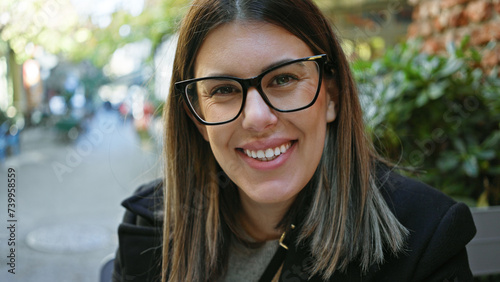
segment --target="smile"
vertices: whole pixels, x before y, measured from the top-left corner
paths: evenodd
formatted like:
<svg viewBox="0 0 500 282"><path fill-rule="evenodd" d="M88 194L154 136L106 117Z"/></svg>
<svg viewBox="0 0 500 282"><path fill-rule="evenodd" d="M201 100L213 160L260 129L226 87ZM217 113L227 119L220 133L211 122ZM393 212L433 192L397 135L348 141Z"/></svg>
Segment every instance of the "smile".
<svg viewBox="0 0 500 282"><path fill-rule="evenodd" d="M288 142L279 146L274 148L270 148L263 150L256 150L258 151L251 150L245 149L247 150L243 150L244 152L247 156L260 161L271 161L275 159L282 154L284 154L290 147L292 143L293 142Z"/></svg>

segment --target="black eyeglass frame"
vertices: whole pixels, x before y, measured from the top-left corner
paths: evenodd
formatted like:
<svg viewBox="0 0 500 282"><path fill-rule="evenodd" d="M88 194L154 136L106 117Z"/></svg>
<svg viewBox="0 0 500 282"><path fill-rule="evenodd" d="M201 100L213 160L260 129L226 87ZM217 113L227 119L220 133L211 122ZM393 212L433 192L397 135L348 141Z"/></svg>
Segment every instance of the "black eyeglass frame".
<svg viewBox="0 0 500 282"><path fill-rule="evenodd" d="M249 87L255 87L262 98L269 107L279 112L294 112L302 110L312 106L316 101L321 88L322 81L325 64L327 64L327 54L322 54L303 58L296 59L273 67L254 77L245 79L229 76L214 76L190 79L177 82L174 85L176 92L181 93L184 101L187 104L190 111L199 122L205 125L219 125L228 123L234 121L239 117L244 108ZM281 67L301 61L315 61L318 65L319 77L318 88L312 101L308 104L300 108L289 110L282 110L274 107L262 89L261 82L265 75ZM238 82L242 87L242 105L235 117L227 121L219 122L208 122L203 120L196 112L188 97L187 90L187 86L192 83L202 80L206 80L207 79L229 79Z"/></svg>

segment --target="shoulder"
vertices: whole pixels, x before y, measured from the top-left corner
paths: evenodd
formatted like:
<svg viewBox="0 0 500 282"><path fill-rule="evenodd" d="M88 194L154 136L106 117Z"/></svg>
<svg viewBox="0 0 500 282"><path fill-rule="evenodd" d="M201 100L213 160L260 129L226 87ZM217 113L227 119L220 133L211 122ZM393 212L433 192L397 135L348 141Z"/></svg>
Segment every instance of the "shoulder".
<svg viewBox="0 0 500 282"><path fill-rule="evenodd" d="M136 217L138 217L141 222L145 224L156 225L163 221L163 180L158 179L145 184L144 184L137 188L133 195L122 202L122 206L126 208L128 213Z"/></svg>
<svg viewBox="0 0 500 282"><path fill-rule="evenodd" d="M387 170L382 173L379 173L378 178L380 190L388 205L393 211L399 220L411 220L437 217L457 203L454 200L440 191L424 183L401 175L392 170Z"/></svg>
<svg viewBox="0 0 500 282"><path fill-rule="evenodd" d="M413 228L421 232L426 230L431 231L433 227L447 220L449 216L460 215L461 217L454 223L459 225L463 223L465 227L474 227L469 209L464 203L458 203L451 198L440 191L424 183L401 175L393 171L386 171L383 175L379 175L380 187L381 192L389 207L400 222L412 231Z"/></svg>
<svg viewBox="0 0 500 282"><path fill-rule="evenodd" d="M401 175L391 171L387 171L379 177L381 191L389 207L397 218L409 231L407 242L407 253L400 256L394 265L411 273L414 280L442 281L454 277L467 277L465 281L471 278L465 247L468 242L474 237L476 231L470 210L465 204L457 202L436 189L426 184Z"/></svg>
<svg viewBox="0 0 500 282"><path fill-rule="evenodd" d="M157 281L161 271L162 237L163 213L163 182L160 180L156 180L139 187L132 196L124 200L122 204L126 209L123 220L118 229L118 239L119 246L115 258L115 262L113 276L113 281Z"/></svg>

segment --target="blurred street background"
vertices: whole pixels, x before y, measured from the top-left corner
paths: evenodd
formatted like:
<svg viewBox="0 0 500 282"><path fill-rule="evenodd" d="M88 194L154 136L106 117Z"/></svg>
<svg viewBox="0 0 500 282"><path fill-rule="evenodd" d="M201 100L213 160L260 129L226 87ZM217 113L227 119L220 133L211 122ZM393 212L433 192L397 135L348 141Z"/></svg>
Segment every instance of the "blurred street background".
<svg viewBox="0 0 500 282"><path fill-rule="evenodd" d="M160 156L155 143L149 142L142 142L136 133L132 123L121 118L118 112L102 108L97 110L93 118L87 121L87 128L76 141L69 142L58 132L52 128L40 127L26 129L21 136L20 144L21 152L7 159L1 168L2 181L6 182L7 168L14 168L16 172L16 219L16 275L7 272L6 260L8 232L0 232L0 250L1 254L0 281L98 281L98 272L104 258L116 250L117 242L116 231L124 211L120 205L121 201L130 195L141 184L161 176ZM1 191L0 211L7 211L6 191ZM6 224L6 213L2 212L2 224Z"/></svg>
<svg viewBox="0 0 500 282"><path fill-rule="evenodd" d="M190 0L1 0L0 5L0 281L98 281L98 272L104 258L113 253L117 245L116 231L124 210L119 204L141 184L162 176L162 108L169 92L172 63L176 46L176 29L189 4ZM500 206L500 78L500 0L315 0L319 7L335 24L359 88L368 133L383 156L402 167L412 168L407 173L437 188L472 207ZM9 242L13 233L16 241L15 275L10 273ZM8 204L15 199L16 232L9 230ZM16 187L15 195L8 193L9 168L15 170Z"/></svg>

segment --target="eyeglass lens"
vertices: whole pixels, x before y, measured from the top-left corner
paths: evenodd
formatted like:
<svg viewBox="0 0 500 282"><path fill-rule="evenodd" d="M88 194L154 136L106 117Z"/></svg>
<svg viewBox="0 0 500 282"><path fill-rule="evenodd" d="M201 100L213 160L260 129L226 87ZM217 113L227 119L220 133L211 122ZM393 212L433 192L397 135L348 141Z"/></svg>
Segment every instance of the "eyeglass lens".
<svg viewBox="0 0 500 282"><path fill-rule="evenodd" d="M271 105L275 108L284 111L289 111L301 108L310 104L315 98L319 85L319 65L314 61L299 61L294 63L285 65L266 73L262 78L260 83L263 94L267 97ZM187 85L186 92L190 103L196 112L204 121L212 123L228 121L236 117L240 110L243 104L244 91L243 87L238 81L226 78L222 79L208 78Z"/></svg>

